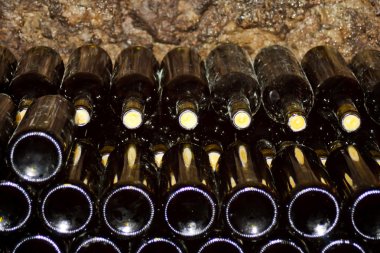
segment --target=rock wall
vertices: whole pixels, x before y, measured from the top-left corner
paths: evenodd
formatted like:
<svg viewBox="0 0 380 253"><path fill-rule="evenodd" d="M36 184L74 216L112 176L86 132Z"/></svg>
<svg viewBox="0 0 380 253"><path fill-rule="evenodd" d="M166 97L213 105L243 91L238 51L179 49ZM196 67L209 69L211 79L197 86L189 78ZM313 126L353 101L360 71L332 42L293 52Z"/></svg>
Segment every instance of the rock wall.
<svg viewBox="0 0 380 253"><path fill-rule="evenodd" d="M129 1L111 0L43 0L39 1L27 0L0 0L0 44L7 46L19 57L24 50L36 45L47 45L58 50L66 62L72 49L88 42L98 44L105 48L114 60L121 49L133 45L144 45L153 49L160 61L167 51L178 45L195 46L203 57L220 42L235 42L246 48L253 58L261 47L273 44L280 44L290 47L300 58L311 47L322 44L336 45L347 60L357 51L365 47L380 48L380 0L224 0L190 0L133 0Z"/></svg>

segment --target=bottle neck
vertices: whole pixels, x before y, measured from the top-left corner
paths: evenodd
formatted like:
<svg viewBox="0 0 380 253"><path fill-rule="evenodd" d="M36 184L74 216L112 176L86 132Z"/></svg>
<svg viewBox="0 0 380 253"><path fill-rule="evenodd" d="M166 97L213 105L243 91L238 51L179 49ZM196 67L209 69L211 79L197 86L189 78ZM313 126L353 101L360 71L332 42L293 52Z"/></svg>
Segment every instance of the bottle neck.
<svg viewBox="0 0 380 253"><path fill-rule="evenodd" d="M183 129L188 130L193 130L198 124L198 108L197 104L193 101L185 99L178 102L176 107L176 111L178 116L178 120L179 124Z"/></svg>
<svg viewBox="0 0 380 253"><path fill-rule="evenodd" d="M303 106L298 101L294 101L289 103L285 106L284 116L286 120L286 122L291 131L295 132L299 132L304 130L307 126L307 122L305 112Z"/></svg>
<svg viewBox="0 0 380 253"><path fill-rule="evenodd" d="M16 115L15 121L17 125L19 124L24 117L30 105L32 104L33 100L32 98L24 98L20 101Z"/></svg>
<svg viewBox="0 0 380 253"><path fill-rule="evenodd" d="M124 126L128 129L136 129L140 127L143 123L145 106L143 104L139 99L131 97L124 100L122 108L122 121Z"/></svg>
<svg viewBox="0 0 380 253"><path fill-rule="evenodd" d="M217 173L219 170L219 161L222 154L223 150L222 146L219 144L213 143L205 146L204 149L208 155L210 165L213 171Z"/></svg>
<svg viewBox="0 0 380 253"><path fill-rule="evenodd" d="M163 157L166 152L168 149L168 147L164 144L156 144L158 145L154 145L151 150L152 150L154 157L154 161L157 168L160 169L162 168L162 163Z"/></svg>
<svg viewBox="0 0 380 253"><path fill-rule="evenodd" d="M251 112L249 100L244 96L233 96L230 100L228 106L228 110L230 119L233 125L236 129L241 130L248 128L251 124L252 120L252 112Z"/></svg>
<svg viewBox="0 0 380 253"><path fill-rule="evenodd" d="M339 102L335 111L335 115L339 121L339 123L342 129L348 133L356 131L360 128L361 122L360 114L359 114L358 110L355 105L351 99L344 99Z"/></svg>
<svg viewBox="0 0 380 253"><path fill-rule="evenodd" d="M81 95L74 98L73 104L74 102L75 111L75 115L74 119L76 126L80 126L79 127L87 125L91 120L93 113L93 105L92 101L90 97L86 95Z"/></svg>

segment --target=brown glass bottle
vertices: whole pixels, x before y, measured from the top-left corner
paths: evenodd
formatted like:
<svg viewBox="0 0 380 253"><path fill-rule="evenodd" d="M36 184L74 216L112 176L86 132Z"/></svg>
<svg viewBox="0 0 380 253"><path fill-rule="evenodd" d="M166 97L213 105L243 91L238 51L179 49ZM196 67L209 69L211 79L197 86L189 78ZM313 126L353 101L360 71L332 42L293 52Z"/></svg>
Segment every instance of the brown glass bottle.
<svg viewBox="0 0 380 253"><path fill-rule="evenodd" d="M156 213L156 203L155 194L157 191L157 176L153 166L150 163L147 156L148 152L138 143L133 141L128 141L120 147L116 149L111 153L105 173L104 192L101 203L101 215L104 223L109 231L119 237L124 238L134 238L140 236L148 231L151 226Z"/></svg>
<svg viewBox="0 0 380 253"><path fill-rule="evenodd" d="M164 155L160 176L161 196L163 200L163 208L164 218L167 225L174 234L186 239L192 239L201 237L208 233L215 224L218 213L218 205L216 200L215 179L205 151L198 145L187 143L179 143L170 148Z"/></svg>
<svg viewBox="0 0 380 253"><path fill-rule="evenodd" d="M283 202L287 204L287 219L291 229L301 236L308 238L319 238L327 235L337 226L340 216L340 201L336 190L333 184L315 152L303 145L290 143L283 143L272 163L271 171L278 191L281 194Z"/></svg>
<svg viewBox="0 0 380 253"><path fill-rule="evenodd" d="M330 147L331 151L326 162L327 171L339 189L346 203L349 219L348 223L352 226L355 232L363 238L371 240L380 240L380 237L377 232L380 227L380 184L379 179L380 171L380 167L372 157L366 152L357 146L350 144L345 144L340 141L335 141Z"/></svg>
<svg viewBox="0 0 380 253"><path fill-rule="evenodd" d="M354 73L358 79L364 92L364 101L365 107L368 113L373 120L378 124L380 124L380 51L371 49L367 49L361 51L355 55L352 59L350 66Z"/></svg>
<svg viewBox="0 0 380 253"><path fill-rule="evenodd" d="M94 114L105 106L106 97L109 93L112 68L112 62L106 51L100 47L95 45L84 45L74 50L70 56L60 89L62 94L68 99L73 102L76 111L75 118L75 122L77 126L83 126L89 123Z"/></svg>
<svg viewBox="0 0 380 253"><path fill-rule="evenodd" d="M161 83L162 87L161 96L162 106L164 115L169 119L173 121L177 121L180 127L186 130L192 130L198 125L200 117L208 107L209 91L205 76L205 71L203 62L197 52L193 48L179 47L168 52L162 61L161 65L163 77ZM172 124L177 125L177 123Z"/></svg>
<svg viewBox="0 0 380 253"><path fill-rule="evenodd" d="M347 132L353 132L359 129L361 123L359 111L362 106L363 96L363 92L355 76L349 68L341 54L334 48L329 46L319 46L313 48L306 53L302 60L302 66L313 88L316 99L316 107L331 112L335 117L335 121L338 121L341 128Z"/></svg>
<svg viewBox="0 0 380 253"><path fill-rule="evenodd" d="M59 54L51 48L43 46L38 46L30 49L25 52L20 59L15 72L14 77L9 86L9 93L18 105L18 112L16 116L16 122L19 123L25 115L27 109L36 98L47 95L57 94L64 70L64 64Z"/></svg>
<svg viewBox="0 0 380 253"><path fill-rule="evenodd" d="M313 105L314 97L312 89L302 69L300 64L292 52L288 49L278 45L274 45L261 50L256 57L254 63L254 67L259 81L262 86L263 91L262 95L263 105L267 113L271 119L278 123L285 124L294 132L298 132L304 130L307 125L307 117Z"/></svg>
<svg viewBox="0 0 380 253"><path fill-rule="evenodd" d="M259 108L261 103L261 88L256 78L249 56L242 48L235 44L221 44L210 52L205 62L211 95L211 103L213 108L219 117L231 122L236 129L245 129L249 127L255 114Z"/></svg>
<svg viewBox="0 0 380 253"><path fill-rule="evenodd" d="M39 98L33 103L16 129L9 142L8 149L8 157L9 165L16 174L23 179L31 183L43 183L54 177L61 169L65 163L73 140L74 120L74 109L69 101L59 95L48 95Z"/></svg>
<svg viewBox="0 0 380 253"><path fill-rule="evenodd" d="M224 194L224 218L228 227L233 233L242 238L258 238L268 234L276 227L278 220L278 202L273 180L266 162L265 158L258 154L253 155L250 147L246 144L237 140L235 143L231 144L223 154L220 171L222 179L221 189ZM252 157L256 156L257 161Z"/></svg>
<svg viewBox="0 0 380 253"><path fill-rule="evenodd" d="M45 226L54 233L60 236L72 236L80 233L84 231L88 228L96 213L96 201L99 197L101 180L103 173L100 162L100 156L93 144L86 140L76 140L73 145L71 153L64 171L53 185L44 190L40 197L40 215Z"/></svg>
<svg viewBox="0 0 380 253"><path fill-rule="evenodd" d="M9 84L11 81L15 72L15 71L17 64L17 60L13 54L8 48L1 46L0 47L0 92L7 92Z"/></svg>
<svg viewBox="0 0 380 253"><path fill-rule="evenodd" d="M134 46L123 50L119 55L116 60L112 78L111 95L113 108L120 116L124 126L129 129L137 129L143 124L145 120L150 118L155 111L158 99L158 90L159 88L158 79L156 75L158 71L158 63L153 54L149 49L139 46Z"/></svg>
<svg viewBox="0 0 380 253"><path fill-rule="evenodd" d="M14 117L16 109L16 107L11 98L11 97L3 93L0 93L0 148L0 160L3 160L5 153L6 147L11 136L15 128ZM3 173L1 172L0 172L1 175ZM0 164L2 163L1 161Z"/></svg>

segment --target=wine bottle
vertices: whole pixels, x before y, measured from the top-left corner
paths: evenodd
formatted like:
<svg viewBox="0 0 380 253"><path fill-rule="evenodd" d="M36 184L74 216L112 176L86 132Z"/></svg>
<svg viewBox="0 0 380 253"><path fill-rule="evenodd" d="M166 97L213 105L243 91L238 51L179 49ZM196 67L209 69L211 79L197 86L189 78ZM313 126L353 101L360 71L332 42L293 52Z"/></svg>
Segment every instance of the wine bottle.
<svg viewBox="0 0 380 253"><path fill-rule="evenodd" d="M16 109L16 107L11 98L11 97L3 93L0 93L0 120L1 118L0 125L0 160L3 161L3 159L8 141L13 132L15 127L14 120L14 116ZM2 173L1 171L0 174Z"/></svg>
<svg viewBox="0 0 380 253"><path fill-rule="evenodd" d="M252 118L259 109L261 102L261 89L254 72L249 56L242 48L235 44L221 44L210 52L205 62L211 95L211 104L218 116L226 120L230 120L235 128L240 130L248 128L251 124Z"/></svg>
<svg viewBox="0 0 380 253"><path fill-rule="evenodd" d="M159 237L155 237L150 239L145 240L141 243L136 251L136 253L152 253L156 252L175 253L185 253L187 252L184 246L178 242L174 240L169 238Z"/></svg>
<svg viewBox="0 0 380 253"><path fill-rule="evenodd" d="M353 239L341 239L339 240L334 240L329 243L322 249L321 253L366 253L367 251L359 244Z"/></svg>
<svg viewBox="0 0 380 253"><path fill-rule="evenodd" d="M276 227L278 220L278 205L277 195L271 175L265 158L260 154L252 154L250 147L246 144L240 141L236 141L224 152L221 164L222 164L220 171L222 180L221 188L224 193L224 217L227 227L236 235L242 238L258 238L268 234ZM254 160L254 156L259 159Z"/></svg>
<svg viewBox="0 0 380 253"><path fill-rule="evenodd" d="M208 86L205 77L205 71L203 62L197 52L192 48L178 47L168 52L161 64L163 78L161 82L162 88L161 95L162 107L167 118L171 120L178 120L179 126L183 129L188 130L192 130L199 124L199 118L206 110L208 106L209 92Z"/></svg>
<svg viewBox="0 0 380 253"><path fill-rule="evenodd" d="M9 93L18 105L18 112L16 116L17 125L22 120L28 108L36 98L47 95L57 94L64 70L64 64L59 54L51 48L43 46L39 46L31 48L24 53L20 59L13 78L9 86Z"/></svg>
<svg viewBox="0 0 380 253"><path fill-rule="evenodd" d="M307 245L301 240L291 236L284 233L278 233L270 238L264 243L263 244L257 252L262 253L280 253L284 252L289 253L309 253L309 251Z"/></svg>
<svg viewBox="0 0 380 253"><path fill-rule="evenodd" d="M281 149L278 152L272 163L271 171L273 175L278 192L282 195L282 200L287 206L287 219L291 229L301 236L308 238L319 238L327 235L337 226L340 216L340 201L336 190L332 182L316 154L311 149L299 144L284 142Z"/></svg>
<svg viewBox="0 0 380 253"><path fill-rule="evenodd" d="M267 113L272 120L278 123L285 124L294 132L298 132L304 130L307 125L307 117L313 105L314 97L312 89L299 63L293 53L288 49L278 45L263 48L256 57L254 62L254 66L259 82L262 86L263 91L262 95L263 105Z"/></svg>
<svg viewBox="0 0 380 253"><path fill-rule="evenodd" d="M306 53L302 60L302 66L313 88L316 98L316 107L326 110L333 114L343 130L347 132L354 132L360 128L361 122L359 111L362 103L363 92L356 78L347 65L343 57L335 48L327 46L319 46L313 48Z"/></svg>
<svg viewBox="0 0 380 253"><path fill-rule="evenodd" d="M147 158L147 153L138 142L128 141L127 143L116 149L111 153L106 170L104 192L101 203L101 213L103 221L109 231L121 238L134 238L147 232L151 226L156 212L155 208L156 204L155 195L157 191L157 179L156 172Z"/></svg>
<svg viewBox="0 0 380 253"><path fill-rule="evenodd" d="M351 68L358 79L364 92L364 101L365 107L368 113L373 120L379 124L380 124L380 51L376 50L367 49L361 51L354 56L351 62Z"/></svg>
<svg viewBox="0 0 380 253"><path fill-rule="evenodd" d="M134 46L123 50L119 55L116 60L113 74L111 90L112 104L115 111L119 114L124 126L128 129L137 129L142 125L146 118L150 118L155 110L158 99L158 80L155 75L158 71L158 63L153 54L149 49L139 46Z"/></svg>
<svg viewBox="0 0 380 253"><path fill-rule="evenodd" d="M213 253L222 252L239 253L243 253L244 251L242 245L237 241L231 238L221 237L215 237L207 240L200 248L197 252L200 253Z"/></svg>
<svg viewBox="0 0 380 253"><path fill-rule="evenodd" d="M83 45L73 51L69 58L67 66L60 89L62 94L68 99L73 102L76 111L75 116L75 124L78 126L84 126L90 122L94 114L104 106L107 94L109 93L112 68L112 62L106 51L100 47L95 45Z"/></svg>
<svg viewBox="0 0 380 253"><path fill-rule="evenodd" d="M17 60L13 54L8 48L1 46L0 47L0 92L7 92L8 86L11 81L17 65Z"/></svg>
<svg viewBox="0 0 380 253"><path fill-rule="evenodd" d="M48 95L36 99L29 109L11 137L8 147L8 157L9 165L16 174L23 179L31 183L41 183L46 182L57 174L65 163L72 143L74 124L74 109L69 101L59 95Z"/></svg>
<svg viewBox="0 0 380 253"><path fill-rule="evenodd" d="M380 236L377 232L380 227L379 217L380 211L380 184L379 179L380 171L380 167L372 157L366 152L355 145L351 144L346 144L341 141L335 141L330 147L331 150L326 163L326 167L328 172L340 191L345 201L349 218L348 224L354 229L355 233L368 240L380 240Z"/></svg>
<svg viewBox="0 0 380 253"><path fill-rule="evenodd" d="M21 185L10 180L2 180L0 183L0 234L11 234L23 230L29 222L32 212L32 201L30 195Z"/></svg>
<svg viewBox="0 0 380 253"><path fill-rule="evenodd" d="M100 187L102 172L100 161L100 156L93 144L86 140L76 140L74 144L63 175L58 180L58 182L44 190L40 197L41 206L40 213L44 225L52 232L60 236L72 236L80 233L84 231L88 228L96 213L96 206L95 204L100 192Z"/></svg>
<svg viewBox="0 0 380 253"><path fill-rule="evenodd" d="M95 252L110 253L119 253L123 252L121 250L116 243L109 239L105 237L97 236L87 236L83 237L75 240L80 241L74 244L78 244L76 246L72 248L70 252L77 253L91 253Z"/></svg>
<svg viewBox="0 0 380 253"><path fill-rule="evenodd" d="M32 235L21 238L14 248L13 247L12 253L28 253L32 252L47 253L64 253L64 252L54 240L49 237L45 235L38 234L36 235Z"/></svg>
<svg viewBox="0 0 380 253"><path fill-rule="evenodd" d="M206 153L200 146L186 142L184 143L179 143L170 148L165 154L160 172L160 179L161 197L163 200L163 211L166 224L173 233L185 239L193 239L201 237L205 235L211 230L215 223L218 215L218 204L216 200L216 188L215 179Z"/></svg>

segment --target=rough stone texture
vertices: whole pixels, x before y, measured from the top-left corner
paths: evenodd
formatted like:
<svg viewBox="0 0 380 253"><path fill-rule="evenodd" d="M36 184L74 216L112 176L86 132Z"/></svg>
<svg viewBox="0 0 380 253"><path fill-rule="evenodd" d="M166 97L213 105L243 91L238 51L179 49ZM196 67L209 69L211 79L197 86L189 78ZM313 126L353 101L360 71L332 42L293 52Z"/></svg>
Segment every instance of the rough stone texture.
<svg viewBox="0 0 380 253"><path fill-rule="evenodd" d="M300 58L311 47L322 44L330 44L338 47L347 60L357 51L365 47L380 48L380 0L225 0L191 0L133 0L129 1L109 0L45 0L35 1L11 0L0 0L0 44L8 46L18 57L29 47L43 44L57 49L66 62L71 50L87 42L99 44L106 49L114 60L121 49L133 45L144 45L153 49L160 61L167 51L178 45L195 46L203 57L220 42L234 42L241 45L254 57L260 48L276 43L290 47Z"/></svg>

